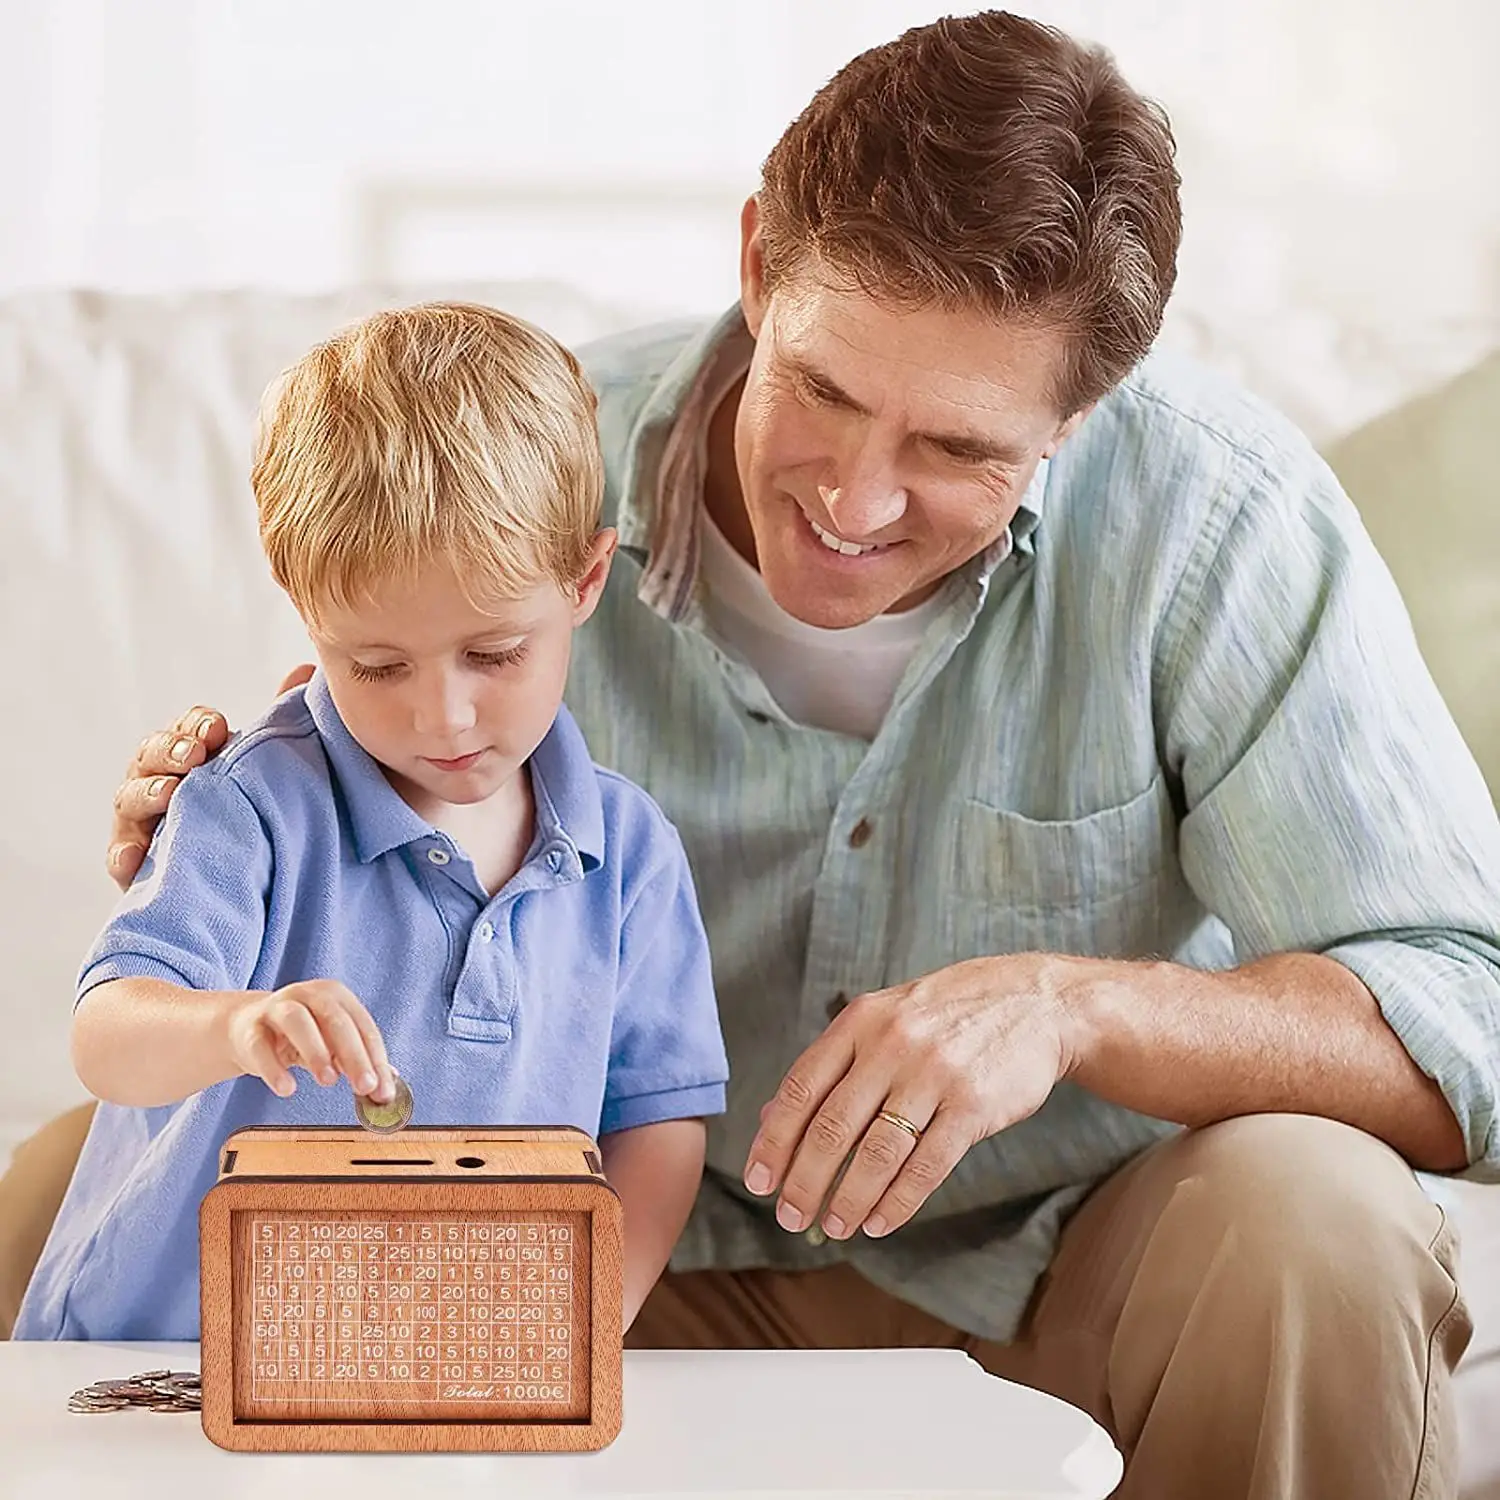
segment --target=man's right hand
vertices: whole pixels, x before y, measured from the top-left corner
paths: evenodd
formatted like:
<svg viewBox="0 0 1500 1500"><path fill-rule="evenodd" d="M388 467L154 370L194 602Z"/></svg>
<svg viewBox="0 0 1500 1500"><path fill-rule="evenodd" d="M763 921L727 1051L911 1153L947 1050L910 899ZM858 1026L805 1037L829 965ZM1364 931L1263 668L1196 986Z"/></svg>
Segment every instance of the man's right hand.
<svg viewBox="0 0 1500 1500"><path fill-rule="evenodd" d="M231 730L223 714L201 705L188 710L171 728L148 736L140 745L114 798L114 816L107 856L108 873L122 891L129 887L143 861L155 829L184 773L216 754L226 742ZM315 668L304 664L291 671L278 689L278 696L309 680Z"/></svg>

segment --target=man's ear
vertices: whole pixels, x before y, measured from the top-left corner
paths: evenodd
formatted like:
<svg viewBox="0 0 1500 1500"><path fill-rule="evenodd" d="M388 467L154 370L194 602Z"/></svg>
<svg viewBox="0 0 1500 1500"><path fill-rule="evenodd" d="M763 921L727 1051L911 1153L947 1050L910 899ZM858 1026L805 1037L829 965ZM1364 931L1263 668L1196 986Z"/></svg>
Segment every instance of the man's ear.
<svg viewBox="0 0 1500 1500"><path fill-rule="evenodd" d="M763 254L759 220L758 199L753 195L746 200L741 213L741 243L740 268L741 306L751 337L758 337L766 312L766 300Z"/></svg>
<svg viewBox="0 0 1500 1500"><path fill-rule="evenodd" d="M575 628L582 625L593 613L602 595L618 540L617 531L613 528L602 528L596 534L590 546L584 573L575 585L575 604L573 612L573 624Z"/></svg>
<svg viewBox="0 0 1500 1500"><path fill-rule="evenodd" d="M1042 456L1050 460L1067 440L1074 434L1098 403L1090 402L1067 418L1056 431L1042 451Z"/></svg>

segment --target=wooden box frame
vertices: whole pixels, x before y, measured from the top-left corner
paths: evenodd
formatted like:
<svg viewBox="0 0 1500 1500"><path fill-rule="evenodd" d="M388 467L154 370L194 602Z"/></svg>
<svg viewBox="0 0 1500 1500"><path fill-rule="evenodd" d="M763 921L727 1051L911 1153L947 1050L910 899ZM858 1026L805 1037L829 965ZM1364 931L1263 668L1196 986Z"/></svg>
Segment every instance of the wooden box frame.
<svg viewBox="0 0 1500 1500"><path fill-rule="evenodd" d="M618 1435L622 1419L622 1211L591 1138L581 1131L547 1127L506 1130L482 1127L412 1128L388 1137L337 1128L259 1127L234 1133L221 1149L219 1181L204 1195L199 1212L203 1431L217 1446L236 1451L586 1451L604 1448ZM587 1408L560 1418L534 1414L510 1421L482 1415L484 1404L428 1398L423 1404L442 1411L420 1419L382 1414L378 1401L352 1402L346 1415L257 1416L245 1356L249 1351L248 1220L236 1240L235 1217L261 1212L324 1216L359 1215L452 1217L539 1214L587 1223ZM459 1157L475 1159L482 1150L488 1170L467 1170L454 1164Z"/></svg>

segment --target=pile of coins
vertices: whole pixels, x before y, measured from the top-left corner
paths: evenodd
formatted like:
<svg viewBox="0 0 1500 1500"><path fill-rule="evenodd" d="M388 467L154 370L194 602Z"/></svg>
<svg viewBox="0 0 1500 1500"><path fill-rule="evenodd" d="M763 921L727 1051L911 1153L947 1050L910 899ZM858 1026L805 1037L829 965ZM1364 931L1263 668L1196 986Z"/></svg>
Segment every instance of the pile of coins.
<svg viewBox="0 0 1500 1500"><path fill-rule="evenodd" d="M69 1401L69 1412L90 1413L131 1409L142 1409L157 1412L196 1412L201 1410L200 1373L193 1371L175 1372L163 1369L145 1372L126 1378L100 1381L73 1393Z"/></svg>

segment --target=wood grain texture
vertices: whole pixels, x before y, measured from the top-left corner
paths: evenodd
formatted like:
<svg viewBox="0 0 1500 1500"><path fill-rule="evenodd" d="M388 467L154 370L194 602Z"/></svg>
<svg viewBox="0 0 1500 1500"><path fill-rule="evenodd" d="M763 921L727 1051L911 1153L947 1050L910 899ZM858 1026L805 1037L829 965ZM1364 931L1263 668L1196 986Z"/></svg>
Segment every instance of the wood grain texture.
<svg viewBox="0 0 1500 1500"><path fill-rule="evenodd" d="M621 1420L622 1215L618 1199L601 1174L592 1141L580 1132L409 1129L389 1138L337 1129L243 1130L224 1143L220 1179L200 1206L200 1277L204 1432L220 1447L247 1451L572 1451L602 1448L617 1435ZM370 1157L401 1165L368 1166Z"/></svg>

